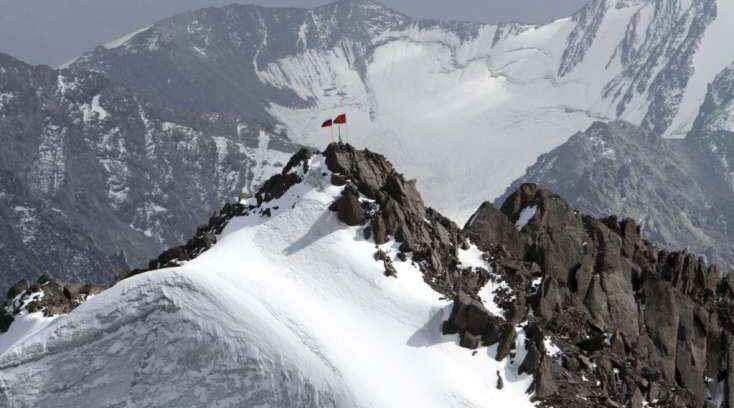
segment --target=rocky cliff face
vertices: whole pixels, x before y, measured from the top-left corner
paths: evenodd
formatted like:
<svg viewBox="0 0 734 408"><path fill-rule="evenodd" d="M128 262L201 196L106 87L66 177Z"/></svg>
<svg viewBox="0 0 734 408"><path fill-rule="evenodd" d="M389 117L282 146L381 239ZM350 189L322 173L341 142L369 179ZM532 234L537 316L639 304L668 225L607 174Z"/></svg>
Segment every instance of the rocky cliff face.
<svg viewBox="0 0 734 408"><path fill-rule="evenodd" d="M600 219L584 215L556 195L533 184L524 184L509 196L498 212L486 204L466 226L466 231L481 248L493 255L493 272L512 289L502 295L506 306L502 320L481 308L469 297L457 297L449 328L493 343L499 341L498 352L509 349L509 336L496 337L507 324L518 325L527 337L527 354L520 368L535 373L533 395L544 406L592 407L597 405L640 407L645 406L678 407L732 406L732 357L732 283L728 274L687 252L662 250L643 238L635 220L612 217ZM518 234L507 234L514 225Z"/></svg>
<svg viewBox="0 0 734 408"><path fill-rule="evenodd" d="M242 191L253 189L296 149L286 138L235 115L194 113L154 107L136 94L96 73L33 67L5 55L0 55L0 207L2 239L0 254L5 261L0 279L0 287L7 287L18 280L46 273L63 280L106 283L130 266L137 266L154 254L180 241L191 233L201 218Z"/></svg>
<svg viewBox="0 0 734 408"><path fill-rule="evenodd" d="M647 131L628 123L615 122L609 124L597 123L584 132L574 135L566 144L540 157L536 163L528 169L525 175L514 183L496 203L500 204L523 183L537 183L557 193L582 210L597 217L617 214L638 220L647 238L660 245L675 248L686 248L706 256L712 261L731 266L734 255L731 239L732 191L722 164L727 162L711 156L725 154L726 148L718 149L704 142L699 133L692 133L686 140L660 140Z"/></svg>
<svg viewBox="0 0 734 408"><path fill-rule="evenodd" d="M734 132L734 64L720 73L709 86L705 101L700 110L692 131L686 139L689 148L696 154L698 159L709 173L715 175L721 183L720 189L729 193L734 192L734 169L730 166L734 159L734 144L732 136Z"/></svg>
<svg viewBox="0 0 734 408"><path fill-rule="evenodd" d="M386 31L407 25L409 18L369 1L344 1L312 10L292 8L278 9L249 5L232 5L220 8L209 8L181 14L162 21L130 37L126 41L98 47L72 63L70 67L81 68L101 72L166 105L201 111L217 111L238 112L263 120L269 119L266 109L269 103L302 106L308 102L300 98L293 90L263 83L257 74L269 64L281 58L314 50L345 47L354 53L355 68L364 67L365 47L372 38Z"/></svg>

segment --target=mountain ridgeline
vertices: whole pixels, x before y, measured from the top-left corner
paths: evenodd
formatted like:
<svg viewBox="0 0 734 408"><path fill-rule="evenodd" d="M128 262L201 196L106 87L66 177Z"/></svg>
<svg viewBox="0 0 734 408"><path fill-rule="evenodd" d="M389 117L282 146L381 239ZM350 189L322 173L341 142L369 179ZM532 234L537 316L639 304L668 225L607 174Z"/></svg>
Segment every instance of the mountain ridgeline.
<svg viewBox="0 0 734 408"><path fill-rule="evenodd" d="M491 347L473 358L508 362L507 371L498 377L497 389L487 383L487 392L502 392L501 380L526 375L533 376L527 397L542 406L569 407L622 406L637 407L732 407L734 383L734 328L729 320L734 312L734 283L726 273L688 252L662 250L643 238L638 224L632 219L596 218L580 213L557 195L534 184L522 184L498 209L485 202L462 229L424 204L413 182L402 177L382 155L332 143L322 154L304 149L292 157L282 171L268 180L249 203L229 204L202 226L187 246L168 251L150 263L152 268L168 268L183 277L198 272L185 266L214 251L209 259L229 259L233 254L216 250L233 234L286 216L297 208L311 208L305 201L288 202L286 197L301 197L309 182L321 189L338 189L326 215L316 216L308 231L322 231L331 216L339 220L340 228L355 231L343 236L372 243L374 254L361 254L382 265L375 279L400 281L409 265L416 267L435 295L452 299L451 311L436 323L447 339L457 334L458 345L471 349ZM33 348L0 357L3 397L8 404L47 404L47 394L23 392L34 385L17 381L40 364L50 369L94 344L86 340L38 353ZM137 282L148 284L145 271L137 271L99 295L99 304L137 302ZM95 358L103 373L114 369L120 361L103 353ZM175 385L150 380L145 389L164 394ZM260 397L277 392L262 376L252 384L261 390ZM122 393L144 391L138 386L123 380L115 386ZM472 247L480 251L482 266L465 264ZM42 299L23 286L14 293L15 299ZM62 284L40 280L33 291L57 290ZM309 234L287 247L315 245L318 239ZM294 406L321 406L307 396L289 402ZM81 394L54 393L54 400L72 402ZM66 325L70 342L75 338L74 310ZM257 276L262 272L250 269L245 257L236 269ZM176 291L200 291L197 278ZM170 308L168 320L187 311ZM226 394L234 401L241 391L230 389ZM212 402L219 398L204 391L204 398ZM91 389L84 389L82 399L95 395ZM24 306L42 310L43 305L31 302ZM147 337L140 337L136 347L145 347ZM319 184L320 176L327 175L328 186ZM148 330L145 323L135 323L137 330ZM494 287L490 301L485 292L487 287ZM395 241L396 252L384 249ZM188 401L184 390L177 401ZM326 166L323 170L316 167L321 159ZM115 342L116 334L102 342ZM216 272L206 271L215 280Z"/></svg>
<svg viewBox="0 0 734 408"><path fill-rule="evenodd" d="M710 261L731 267L734 257L734 246L731 241L734 212L734 190L727 166L731 142L730 132L693 132L685 139L659 139L643 129L625 122L599 123L592 125L588 130L576 134L565 144L540 157L495 203L499 205L523 183L537 183L557 192L575 206L598 217L614 214L622 214L637 219L649 239L662 245L675 248L686 248L706 256Z"/></svg>

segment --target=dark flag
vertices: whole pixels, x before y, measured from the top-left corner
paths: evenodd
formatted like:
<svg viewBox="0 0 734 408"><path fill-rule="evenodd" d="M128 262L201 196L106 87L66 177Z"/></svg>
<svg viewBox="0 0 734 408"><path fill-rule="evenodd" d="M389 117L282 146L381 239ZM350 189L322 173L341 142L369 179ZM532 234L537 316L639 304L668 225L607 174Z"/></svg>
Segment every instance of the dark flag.
<svg viewBox="0 0 734 408"><path fill-rule="evenodd" d="M331 127L333 125L333 121L331 119L324 121L321 127L324 128Z"/></svg>
<svg viewBox="0 0 734 408"><path fill-rule="evenodd" d="M340 114L334 119L333 123L336 124L346 124L347 122L347 118L346 114Z"/></svg>

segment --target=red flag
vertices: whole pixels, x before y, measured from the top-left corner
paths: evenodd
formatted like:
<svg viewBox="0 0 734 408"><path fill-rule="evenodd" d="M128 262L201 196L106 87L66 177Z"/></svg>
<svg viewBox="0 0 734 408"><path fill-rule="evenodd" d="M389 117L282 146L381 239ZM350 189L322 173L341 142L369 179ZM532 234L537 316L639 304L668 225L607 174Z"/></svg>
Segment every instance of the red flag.
<svg viewBox="0 0 734 408"><path fill-rule="evenodd" d="M333 123L336 124L346 124L347 122L347 118L346 114L340 114L334 119Z"/></svg>
<svg viewBox="0 0 734 408"><path fill-rule="evenodd" d="M324 121L321 127L324 128L331 127L333 125L333 121L331 119Z"/></svg>

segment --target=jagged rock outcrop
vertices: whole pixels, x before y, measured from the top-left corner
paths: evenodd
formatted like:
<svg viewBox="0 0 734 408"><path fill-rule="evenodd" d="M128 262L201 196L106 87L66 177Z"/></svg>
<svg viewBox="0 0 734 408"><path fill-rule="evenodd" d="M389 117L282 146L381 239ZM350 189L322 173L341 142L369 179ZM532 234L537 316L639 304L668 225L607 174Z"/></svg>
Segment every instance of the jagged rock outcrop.
<svg viewBox="0 0 734 408"><path fill-rule="evenodd" d="M727 137L701 131L692 132L685 140L661 139L638 127L628 123L618 121L610 123L597 122L584 132L575 135L565 144L544 155L507 189L506 193L494 202L499 206L524 183L536 183L558 194L580 210L596 217L604 217L613 214L637 220L648 239L663 247L686 249L706 256L709 261L729 266L734 262L734 247L730 239L734 216L734 184L727 182L728 171L719 164L726 163ZM712 117L719 111L710 107ZM711 104L720 99L711 95Z"/></svg>
<svg viewBox="0 0 734 408"><path fill-rule="evenodd" d="M462 284L466 284L460 277L456 249L464 244L465 240L461 231L454 223L434 210L426 207L415 185L415 180L407 180L393 168L384 156L365 150L357 150L349 145L333 143L327 147L324 153L329 170L337 176L337 180L344 180L353 187L345 188L345 194L337 202L334 209L338 211L341 219L350 224L369 223L370 235L376 244L383 244L392 238L399 242L401 253L412 253L412 260L420 265L426 279L439 293L454 294ZM365 211L355 201L357 192L374 201L375 207Z"/></svg>
<svg viewBox="0 0 734 408"><path fill-rule="evenodd" d="M49 317L67 314L84 302L87 298L103 291L105 287L87 284L66 284L50 278L46 275L41 275L35 283L30 283L23 278L8 290L4 304L0 312L0 333L6 332L17 316L22 314L42 312L44 316Z"/></svg>
<svg viewBox="0 0 734 408"><path fill-rule="evenodd" d="M384 156L365 150L358 150L347 144L331 143L322 154L329 170L333 173L331 179L332 184L344 187L342 194L330 207L344 224L354 226L363 225L365 235L379 245L394 239L401 244L399 258L407 260L407 252L412 254L412 261L419 265L428 283L439 292L450 296L464 289L468 293L474 293L488 280L486 276L465 277L468 271L459 267L456 248L465 247L466 241L460 227L434 210L425 206L415 186L415 180L407 180L393 168ZM149 263L148 268L133 269L122 275L122 279L153 269L177 266L182 262L193 259L216 242L216 235L220 234L231 218L257 210L261 216L270 216L271 208L263 205L279 198L290 188L302 181L308 170L308 163L314 152L303 148L291 158L282 171L268 179L255 195L256 203L246 204L240 203L228 204L210 218L209 223L198 228L195 237L184 245L171 248ZM376 255L377 259L385 262L386 275L396 274L390 260Z"/></svg>
<svg viewBox="0 0 734 408"><path fill-rule="evenodd" d="M557 195L534 184L524 184L507 198L500 211L510 224L518 222L524 209L536 207L535 215L520 229L521 252L517 255L495 250L494 272L507 282L516 298L508 309L508 318L517 323L524 322L528 353L520 368L534 375L534 395L544 406L565 407L618 406L703 407L723 400L723 406L733 406L734 401L728 393L734 383L734 373L728 366L734 330L730 317L734 311L731 277L687 251L664 251L642 238L640 228L634 220L609 217L601 219L582 214ZM506 224L485 222L477 216L466 225L467 234L480 243L506 233ZM491 213L484 205L478 215ZM549 344L558 349L553 354L548 350Z"/></svg>

